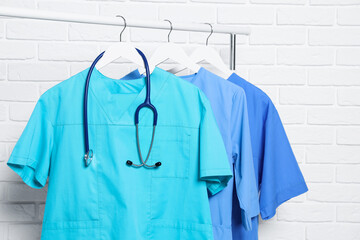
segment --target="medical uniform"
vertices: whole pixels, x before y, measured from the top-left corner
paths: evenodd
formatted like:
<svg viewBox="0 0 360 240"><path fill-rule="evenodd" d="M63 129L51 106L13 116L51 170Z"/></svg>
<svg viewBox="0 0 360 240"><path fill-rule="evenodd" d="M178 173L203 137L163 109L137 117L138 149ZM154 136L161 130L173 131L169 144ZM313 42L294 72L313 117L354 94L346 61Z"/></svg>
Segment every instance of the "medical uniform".
<svg viewBox="0 0 360 240"><path fill-rule="evenodd" d="M306 192L308 189L292 150L277 110L268 96L258 88L243 79L234 73L230 76L228 80L242 87L246 93L252 145L257 186L259 187L259 193L260 212L262 219L270 219L275 215L277 206L290 199ZM247 231L242 222L240 215L240 207L234 207L232 227L234 240L254 240L258 239L258 217L254 218L252 222L253 227L251 231ZM236 199L236 194L233 198Z"/></svg>
<svg viewBox="0 0 360 240"><path fill-rule="evenodd" d="M254 171L247 106L245 93L243 89L232 83L208 71L204 68L200 68L198 73L186 76L181 76L181 78L199 87L205 94L209 100L221 133L227 150L228 158L235 176L236 196L234 199L241 208L240 216L243 220L244 229L251 229L251 218L259 214L258 194ZM233 201L234 181L231 181L223 191L215 195L210 197L210 203L215 240L232 240L231 220ZM140 78L140 73L136 70L124 77L124 79Z"/></svg>
<svg viewBox="0 0 360 240"><path fill-rule="evenodd" d="M44 93L38 101L29 120L8 161L8 165L31 187L43 188L49 176L47 197L42 228L42 239L58 240L63 239L87 239L158 240L168 239L175 240L208 240L213 239L208 193L215 194L222 190L232 176L224 144L208 100L198 88L157 67L151 75L151 99L158 112L158 120L153 146L148 163L153 164L161 160L162 165L157 168L137 168L126 165L127 159L139 164L134 121L134 111L144 100L146 91L144 78L127 81L106 77L95 68L91 77L88 100L89 142L94 155L91 164L86 167L84 163L84 152L83 100L85 81L89 68L58 84ZM143 109L140 113L139 131L142 154L146 155L148 151L153 127L153 116L151 110Z"/></svg>

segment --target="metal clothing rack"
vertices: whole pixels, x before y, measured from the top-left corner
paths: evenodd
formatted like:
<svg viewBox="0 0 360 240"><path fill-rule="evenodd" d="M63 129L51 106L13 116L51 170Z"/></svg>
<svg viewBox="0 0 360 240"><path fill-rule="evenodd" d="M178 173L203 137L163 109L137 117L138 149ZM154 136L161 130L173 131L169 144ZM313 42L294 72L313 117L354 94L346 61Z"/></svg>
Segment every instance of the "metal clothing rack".
<svg viewBox="0 0 360 240"><path fill-rule="evenodd" d="M96 24L104 25L123 26L124 24L123 19L115 17L96 16L67 13L62 13L50 11L15 8L0 7L0 16L33 19L44 20L79 23ZM230 69L235 71L236 59L236 35L250 35L250 28L246 27L232 26L213 24L212 27L213 33L230 34ZM126 25L129 27L141 28L162 29L166 30L169 29L169 23L162 21L150 21L130 20L126 19ZM172 29L180 31L206 32L210 32L208 24L180 23L172 23Z"/></svg>

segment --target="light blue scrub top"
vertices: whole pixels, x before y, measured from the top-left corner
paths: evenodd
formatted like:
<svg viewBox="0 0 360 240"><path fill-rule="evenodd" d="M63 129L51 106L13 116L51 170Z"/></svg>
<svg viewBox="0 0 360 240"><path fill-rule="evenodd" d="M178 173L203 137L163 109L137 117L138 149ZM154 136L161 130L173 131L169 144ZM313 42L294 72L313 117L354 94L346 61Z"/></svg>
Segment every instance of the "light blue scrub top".
<svg viewBox="0 0 360 240"><path fill-rule="evenodd" d="M240 216L242 217L244 228L251 229L251 218L259 214L258 194L253 163L253 159L251 145L249 124L245 92L242 88L208 71L203 67L196 74L185 76L181 76L181 78L195 85L201 89L209 99L212 108L227 150L228 159L232 167L236 189L236 196L234 200L238 207L240 203L241 211ZM214 236L214 240L232 240L231 221L233 201L232 197L234 189L234 181L231 181L224 190L209 199L211 208ZM136 70L124 77L124 79L140 78L140 73Z"/></svg>
<svg viewBox="0 0 360 240"><path fill-rule="evenodd" d="M208 101L204 94L196 87L157 67L151 75L151 99L159 114L153 148L150 155L149 164L161 161L162 165L157 169L136 168L125 165L127 160L139 163L134 122L135 108L145 100L145 78L127 81L106 77L95 68L91 77L88 102L89 134L90 147L95 154L90 166L85 167L84 158L83 102L85 81L89 68L83 71L56 85L41 95L25 128L14 148L7 164L22 178L25 183L34 188L43 188L48 178L48 188L41 239L58 240L120 239L125 240L157 240L161 239L182 240L187 239L206 240L213 239L208 193L215 194L224 188L232 175L228 161L224 144ZM152 111L143 108L140 112L139 126L142 155L147 154L151 138L153 120Z"/></svg>
<svg viewBox="0 0 360 240"><path fill-rule="evenodd" d="M248 113L250 125L251 138L257 186L259 187L259 194L260 212L262 219L266 220L271 218L275 215L277 206L290 199L306 192L308 189L292 150L277 110L268 96L258 88L243 79L234 73L228 80L243 88L247 97ZM240 217L240 207L234 207L232 226L234 240L258 240L258 217L254 218L252 222L253 229L250 231L246 231Z"/></svg>

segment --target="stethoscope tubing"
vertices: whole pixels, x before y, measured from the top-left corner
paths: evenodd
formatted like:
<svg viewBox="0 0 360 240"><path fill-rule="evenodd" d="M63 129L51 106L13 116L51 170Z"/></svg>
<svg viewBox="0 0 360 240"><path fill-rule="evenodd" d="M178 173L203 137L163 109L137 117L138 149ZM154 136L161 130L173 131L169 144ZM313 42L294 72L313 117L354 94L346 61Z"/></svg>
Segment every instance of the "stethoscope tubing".
<svg viewBox="0 0 360 240"><path fill-rule="evenodd" d="M150 168L155 168L161 166L161 162L157 162L151 166L147 164L152 148L154 140L155 135L155 131L157 123L158 115L157 111L154 105L152 105L150 97L151 86L150 81L150 75L149 66L146 58L144 54L138 49L136 49L141 56L143 60L146 72L146 80L145 84L146 90L146 94L145 101L136 108L135 115L136 138L136 142L141 164L135 164L129 160L125 161L127 165L135 167L140 167L144 166ZM149 108L153 113L153 128L151 142L149 150L146 158L144 161L143 159L140 146L139 133L139 126L138 128L139 120L139 113L142 108ZM96 58L90 67L87 76L85 85L84 100L84 112L83 110L84 118L84 127L85 149L85 154L84 158L86 167L89 166L92 161L93 157L93 150L89 146L88 121L88 91L91 75L96 64L104 54L106 52L104 51Z"/></svg>

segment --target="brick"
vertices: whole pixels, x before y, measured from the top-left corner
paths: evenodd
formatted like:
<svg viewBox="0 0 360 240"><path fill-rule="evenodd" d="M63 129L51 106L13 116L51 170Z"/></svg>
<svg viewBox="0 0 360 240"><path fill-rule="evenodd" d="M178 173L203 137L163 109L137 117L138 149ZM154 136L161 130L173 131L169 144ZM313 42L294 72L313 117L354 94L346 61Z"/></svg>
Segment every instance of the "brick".
<svg viewBox="0 0 360 240"><path fill-rule="evenodd" d="M69 72L67 64L59 63L38 63L8 63L8 80L11 81L58 81L66 79L69 77Z"/></svg>
<svg viewBox="0 0 360 240"><path fill-rule="evenodd" d="M356 165L344 165L342 166L337 166L336 177L336 181L340 183L360 183L360 173L359 175L360 170L360 166Z"/></svg>
<svg viewBox="0 0 360 240"><path fill-rule="evenodd" d="M276 67L276 68L270 67L272 68L262 68L250 69L249 74L249 81L254 84L267 85L304 85L306 82L306 78L307 78L305 69Z"/></svg>
<svg viewBox="0 0 360 240"><path fill-rule="evenodd" d="M191 2L195 2L210 3L233 3L238 4L247 3L247 0L190 0ZM171 2L173 2L172 0ZM184 2L186 2L185 0Z"/></svg>
<svg viewBox="0 0 360 240"><path fill-rule="evenodd" d="M9 240L21 240L25 239L30 240L37 240L41 238L41 224L10 224L9 227Z"/></svg>
<svg viewBox="0 0 360 240"><path fill-rule="evenodd" d="M31 59L35 58L36 50L35 52L36 46L34 43L16 42L7 41L3 41L1 42L0 43L0 59L9 60L22 60Z"/></svg>
<svg viewBox="0 0 360 240"><path fill-rule="evenodd" d="M332 65L335 57L335 53L333 49L325 48L313 48L297 47L299 48L291 47L284 47L278 48L277 55L277 61L279 65L283 65L314 66L323 66Z"/></svg>
<svg viewBox="0 0 360 240"><path fill-rule="evenodd" d="M0 81L5 80L6 78L6 73L7 75L6 70L6 64L4 63L0 63Z"/></svg>
<svg viewBox="0 0 360 240"><path fill-rule="evenodd" d="M209 5L193 5L189 6L183 5L159 5L159 19L163 20L164 19L168 19L174 23L177 21L185 22L204 23L204 22L215 23L216 21L217 10L215 6Z"/></svg>
<svg viewBox="0 0 360 240"><path fill-rule="evenodd" d="M236 6L219 6L218 9L218 23L225 24L257 24L268 25L273 24L275 16L275 11L273 7L258 7L250 6L252 7Z"/></svg>
<svg viewBox="0 0 360 240"><path fill-rule="evenodd" d="M168 36L169 30L147 29L134 28L130 29L130 35L131 42L152 42L150 43L159 42L167 42L168 40ZM183 43L187 42L188 38L188 34L187 32L179 31L175 31L171 33L170 37L170 41L174 43Z"/></svg>
<svg viewBox="0 0 360 240"><path fill-rule="evenodd" d="M36 101L38 98L38 91L37 86L33 84L23 83L0 83L0 100L11 101Z"/></svg>
<svg viewBox="0 0 360 240"><path fill-rule="evenodd" d="M305 28L281 27L253 27L251 31L250 40L250 44L255 45L303 45L306 41L306 37L307 33Z"/></svg>
<svg viewBox="0 0 360 240"><path fill-rule="evenodd" d="M336 108L330 107L332 108L325 107L327 108L312 108L308 110L308 123L310 124L314 124L325 125L323 124L332 125L349 125L347 124L359 125L360 123L360 108Z"/></svg>
<svg viewBox="0 0 360 240"><path fill-rule="evenodd" d="M360 0L310 0L310 4L313 5L356 5L360 4Z"/></svg>
<svg viewBox="0 0 360 240"><path fill-rule="evenodd" d="M25 19L27 20L12 20L7 22L6 27L6 37L9 39L14 39L35 40L58 40L63 41L67 39L67 23L45 21L31 20Z"/></svg>
<svg viewBox="0 0 360 240"><path fill-rule="evenodd" d="M0 162L2 162L8 159L8 156L7 147L5 143L0 143Z"/></svg>
<svg viewBox="0 0 360 240"><path fill-rule="evenodd" d="M307 163L320 163L347 164L360 163L360 148L356 146L308 146L306 149Z"/></svg>
<svg viewBox="0 0 360 240"><path fill-rule="evenodd" d="M7 182L17 182L21 183L22 181L18 174L17 174L11 169L7 166L6 162L1 162L0 163L0 181ZM9 156L6 159L6 161L8 160Z"/></svg>
<svg viewBox="0 0 360 240"><path fill-rule="evenodd" d="M303 174L306 181L306 182L311 183L329 183L333 181L334 177L334 167L329 165L324 165L320 164L318 165L313 164L309 165L303 165L301 166L301 170Z"/></svg>
<svg viewBox="0 0 360 240"><path fill-rule="evenodd" d="M4 29L4 22L0 20L0 38L3 38L5 34L3 33L5 32Z"/></svg>
<svg viewBox="0 0 360 240"><path fill-rule="evenodd" d="M301 144L305 145L314 144L332 144L334 141L335 136L335 132L333 128L327 127L306 127L290 126L286 126L286 132L291 143L294 144Z"/></svg>
<svg viewBox="0 0 360 240"><path fill-rule="evenodd" d="M352 66L358 66L360 63L360 48L338 48L337 51L336 63L339 65Z"/></svg>
<svg viewBox="0 0 360 240"><path fill-rule="evenodd" d="M304 5L306 2L306 0L250 0L251 3L268 4L278 4L295 5Z"/></svg>
<svg viewBox="0 0 360 240"><path fill-rule="evenodd" d="M358 204L356 205L353 204L349 205L343 205L337 206L337 219L336 217L337 222L360 222L360 205Z"/></svg>
<svg viewBox="0 0 360 240"><path fill-rule="evenodd" d="M6 105L2 103L0 103L0 121L5 121L7 119L8 115L8 110Z"/></svg>
<svg viewBox="0 0 360 240"><path fill-rule="evenodd" d="M0 213L1 211L0 217L0 221L5 221L9 222L16 221L31 221L35 215L35 208L34 204L13 204L1 203L0 206Z"/></svg>
<svg viewBox="0 0 360 240"><path fill-rule="evenodd" d="M339 88L338 91L337 100L338 98L338 104L344 106L355 106L353 105L359 106L360 104L360 88Z"/></svg>
<svg viewBox="0 0 360 240"><path fill-rule="evenodd" d="M333 25L335 17L335 9L325 8L303 7L285 7L283 8L279 8L277 12L277 23L280 25L305 25L324 26L328 26Z"/></svg>
<svg viewBox="0 0 360 240"><path fill-rule="evenodd" d="M117 26L100 25L92 24L81 24L73 23L69 25L69 40L72 41L115 41L115 42L120 40L120 34L122 26L117 27ZM128 38L129 29L126 29L122 35L122 41L126 41ZM121 24L122 19L120 17L119 21Z"/></svg>
<svg viewBox="0 0 360 240"><path fill-rule="evenodd" d="M331 222L335 217L335 206L330 205L326 204L310 203L286 203L278 208L277 214L279 221L294 222Z"/></svg>
<svg viewBox="0 0 360 240"><path fill-rule="evenodd" d="M335 90L330 88L318 87L304 88L306 87L281 87L280 90L280 104L290 104L319 105L332 105L335 101Z"/></svg>
<svg viewBox="0 0 360 240"><path fill-rule="evenodd" d="M97 5L96 3L92 3L88 1L86 2L66 1L42 1L40 0L38 3L38 8L42 10L47 10L61 12L72 13L87 14L96 15L98 14Z"/></svg>
<svg viewBox="0 0 360 240"><path fill-rule="evenodd" d="M360 202L360 185L338 184L310 184L309 192L307 194L308 200L314 201L325 202L334 202L338 203L343 202L356 203ZM326 239L328 238L323 238Z"/></svg>
<svg viewBox="0 0 360 240"><path fill-rule="evenodd" d="M1 0L1 6L6 7L26 8L32 8L32 9L36 8L36 5L35 0Z"/></svg>
<svg viewBox="0 0 360 240"><path fill-rule="evenodd" d="M98 47L94 45L87 44L61 43L39 43L39 60L60 61L93 61L99 53L98 51Z"/></svg>
<svg viewBox="0 0 360 240"><path fill-rule="evenodd" d="M281 117L283 124L301 124L305 123L306 117L306 112L305 108L299 107L287 107L281 106L277 108L277 109Z"/></svg>
<svg viewBox="0 0 360 240"><path fill-rule="evenodd" d="M0 201L4 201L5 199L5 187L6 189L5 183L0 183ZM0 232L0 240L1 238L1 231ZM1 226L0 229L1 230Z"/></svg>
<svg viewBox="0 0 360 240"><path fill-rule="evenodd" d="M47 187L45 187L41 189L34 189L30 187L23 183L8 183L7 185L8 189L7 193L8 197L8 200L12 202L45 202L47 193Z"/></svg>
<svg viewBox="0 0 360 240"><path fill-rule="evenodd" d="M305 225L300 223L296 223L274 222L270 223L268 219L264 224L260 223L259 230L259 239L264 240L285 239L290 240L301 240L305 239ZM283 230L286 229L286 231Z"/></svg>
<svg viewBox="0 0 360 240"><path fill-rule="evenodd" d="M183 3L188 1L186 0L170 0L172 1L166 0L151 0L151 2L168 3ZM136 2L150 2L147 0L131 0L129 1ZM213 0L203 0L207 2L212 2ZM117 0L120 1L127 1L125 0ZM196 0L199 1L203 1L201 0ZM192 1L196 2L193 0L192 0ZM214 0L215 1L217 0Z"/></svg>
<svg viewBox="0 0 360 240"><path fill-rule="evenodd" d="M40 203L39 206L39 216L38 217L41 221L43 219L45 210L45 205L47 204L43 203Z"/></svg>
<svg viewBox="0 0 360 240"><path fill-rule="evenodd" d="M354 224L345 224L329 223L327 224L317 224L309 225L307 228L306 235L306 239L309 240L340 240L338 239L354 240L358 239L358 238L360 234L360 229L358 225Z"/></svg>
<svg viewBox="0 0 360 240"><path fill-rule="evenodd" d="M1 134L0 137L0 141L17 141L21 134L24 128L25 127L19 124L1 124L0 126L0 130Z"/></svg>
<svg viewBox="0 0 360 240"><path fill-rule="evenodd" d="M360 45L360 29L351 29L339 28L335 28L331 27L333 28L320 29L322 28L310 29L309 32L309 45L318 46L345 46Z"/></svg>
<svg viewBox="0 0 360 240"><path fill-rule="evenodd" d="M355 26L360 25L360 8L358 7L348 7L346 8L339 8L338 11L337 16L338 24L340 25L344 25Z"/></svg>
<svg viewBox="0 0 360 240"><path fill-rule="evenodd" d="M13 121L28 121L33 110L35 106L35 103L10 103L9 110L10 108L9 119Z"/></svg>
<svg viewBox="0 0 360 240"><path fill-rule="evenodd" d="M347 86L360 85L360 69L356 69L354 66L354 68L348 69L331 68L309 69L308 72L308 83L309 85L320 86L333 86L331 85L340 86Z"/></svg>
<svg viewBox="0 0 360 240"><path fill-rule="evenodd" d="M105 4L101 4L100 7L100 15L102 15L112 17L116 17L116 15L120 15L124 17L125 19L134 20L158 20L159 18L158 17L159 13L158 6L150 3L151 4L147 4L141 3L142 4L134 3L119 3L115 4L111 3L107 3ZM120 33L119 29L123 29L119 26L118 30L114 32ZM119 22L123 22L124 21L120 18L119 17ZM175 21L175 19L171 18L169 19Z"/></svg>
<svg viewBox="0 0 360 240"><path fill-rule="evenodd" d="M0 223L0 239L3 240L8 240L6 239L7 237L8 228L7 224L3 223Z"/></svg>
<svg viewBox="0 0 360 240"><path fill-rule="evenodd" d="M337 144L352 145L360 145L360 127L342 127L337 129Z"/></svg>
<svg viewBox="0 0 360 240"><path fill-rule="evenodd" d="M246 64L247 65L271 65L275 64L276 54L275 48L269 47L239 47L237 48L236 59L236 64L242 65ZM229 49L228 48L221 50L227 53L228 53ZM222 58L225 59L229 59L227 58Z"/></svg>

